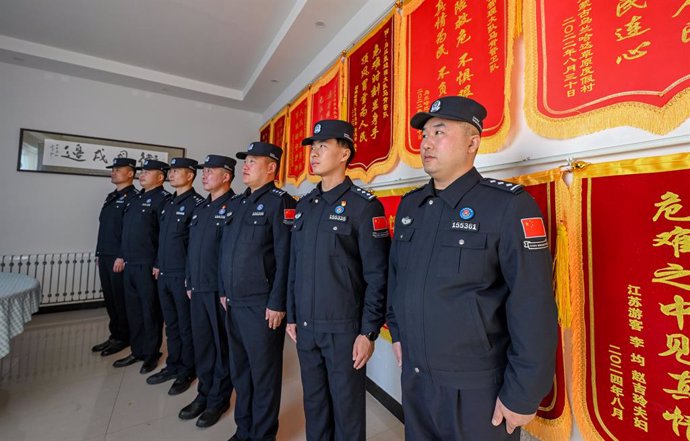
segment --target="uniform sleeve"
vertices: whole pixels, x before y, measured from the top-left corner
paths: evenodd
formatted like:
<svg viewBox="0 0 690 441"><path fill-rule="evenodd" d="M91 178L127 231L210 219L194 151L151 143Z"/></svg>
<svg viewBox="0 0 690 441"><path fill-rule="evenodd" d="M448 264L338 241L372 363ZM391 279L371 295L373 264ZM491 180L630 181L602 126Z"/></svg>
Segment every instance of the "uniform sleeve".
<svg viewBox="0 0 690 441"><path fill-rule="evenodd" d="M393 343L400 341L399 330L393 305L393 301L396 295L397 279L397 259L398 255L397 250L397 242L394 237L391 244L389 256L388 275L387 298L387 305L386 320L391 336ZM396 214L396 219L400 218Z"/></svg>
<svg viewBox="0 0 690 441"><path fill-rule="evenodd" d="M219 240L218 253L218 263L217 265L218 269L217 273L218 281L217 280L218 288L218 294L219 298L227 297L224 285L223 270L223 264L222 266L223 258L223 248L224 250L223 234L225 229L229 227L225 223L221 231L221 236Z"/></svg>
<svg viewBox="0 0 690 441"><path fill-rule="evenodd" d="M296 323L295 302L294 286L295 284L295 268L296 260L294 243L291 240L289 265L287 289L286 302L286 321L288 324L292 324Z"/></svg>
<svg viewBox="0 0 690 441"><path fill-rule="evenodd" d="M499 396L504 405L513 411L522 414L533 414L552 386L555 369L555 357L558 334L556 309L552 287L552 262L550 252L544 237L538 237L543 217L538 207L530 195L524 192L511 200L504 215L499 247L499 259L502 272L510 291L506 304L506 316L511 343L508 349L508 362ZM536 222L536 232L529 227L530 222Z"/></svg>
<svg viewBox="0 0 690 441"><path fill-rule="evenodd" d="M273 248L276 264L276 270L271 290L268 300L267 307L274 311L286 311L288 278L290 262L290 244L291 240L290 229L294 221L294 210L296 203L292 197L285 193L282 198L279 205L279 212L274 215L272 221ZM292 210L292 214L285 211Z"/></svg>
<svg viewBox="0 0 690 441"><path fill-rule="evenodd" d="M390 240L383 205L377 200L368 203L362 213L358 231L358 243L362 264L363 275L366 286L364 297L363 311L360 328L360 334L366 334L374 331L378 331L385 321L386 307L386 295L388 272L388 254L390 246Z"/></svg>

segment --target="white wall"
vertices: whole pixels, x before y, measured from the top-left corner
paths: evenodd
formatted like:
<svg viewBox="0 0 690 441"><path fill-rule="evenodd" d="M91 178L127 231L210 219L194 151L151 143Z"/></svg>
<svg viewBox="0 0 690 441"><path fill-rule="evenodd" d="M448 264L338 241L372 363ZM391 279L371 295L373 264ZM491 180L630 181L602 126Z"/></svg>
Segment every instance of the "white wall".
<svg viewBox="0 0 690 441"><path fill-rule="evenodd" d="M480 155L475 162L482 174L501 178L516 176L566 165L566 157L593 162L601 162L690 151L690 119L666 135L659 136L631 127L618 127L571 139L560 140L544 138L534 133L526 124L523 108L524 77L523 40L519 39L516 43L512 87L511 110L512 128L506 145L499 153ZM298 94L305 86L332 63L334 54L347 48L389 8L390 2L378 0L371 0L325 48L305 70L263 114L263 122L271 117ZM395 363L390 344L379 339L375 353L367 367L367 375L395 399L401 401L400 380L400 370ZM372 183L364 186L375 189L417 185L430 179L421 171L400 163L391 173L377 177ZM286 186L287 191L301 196L311 190L314 184L305 181L300 187ZM583 439L574 425L572 440ZM567 373L570 378L570 367L568 362Z"/></svg>
<svg viewBox="0 0 690 441"><path fill-rule="evenodd" d="M25 128L182 147L187 148L186 156L202 161L209 152L232 156L258 137L261 115L48 72L4 63L0 64L0 254L81 251L95 250L99 211L106 194L113 189L109 178L16 171L20 128ZM238 190L242 185L240 179L232 184ZM203 192L197 176L196 190Z"/></svg>

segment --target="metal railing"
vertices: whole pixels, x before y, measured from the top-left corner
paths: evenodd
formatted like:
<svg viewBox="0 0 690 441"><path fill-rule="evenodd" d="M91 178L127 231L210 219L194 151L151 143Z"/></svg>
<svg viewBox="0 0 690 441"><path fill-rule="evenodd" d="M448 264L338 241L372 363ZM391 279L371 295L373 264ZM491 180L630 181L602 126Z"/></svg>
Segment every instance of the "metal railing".
<svg viewBox="0 0 690 441"><path fill-rule="evenodd" d="M103 300L102 290L98 273L95 252L68 252L66 253L26 254L4 255L0 256L0 272L7 272L24 274L37 279L41 285L42 291L41 308L59 305L77 305L86 303L99 302Z"/></svg>

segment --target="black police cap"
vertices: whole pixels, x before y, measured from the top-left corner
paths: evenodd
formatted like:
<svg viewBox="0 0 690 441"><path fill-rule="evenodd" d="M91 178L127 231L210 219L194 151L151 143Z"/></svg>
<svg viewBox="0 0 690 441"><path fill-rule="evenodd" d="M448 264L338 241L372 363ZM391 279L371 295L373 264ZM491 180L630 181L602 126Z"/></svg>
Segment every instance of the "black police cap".
<svg viewBox="0 0 690 441"><path fill-rule="evenodd" d="M237 152L236 157L243 160L248 156L262 156L269 157L279 162L282 156L283 151L279 146L269 143L261 142L258 141L250 143L246 152Z"/></svg>
<svg viewBox="0 0 690 441"><path fill-rule="evenodd" d="M483 121L487 114L486 109L479 103L472 99L460 96L447 96L438 99L432 103L429 112L420 112L414 115L409 124L414 128L422 130L427 121L433 117L466 122L476 127L481 134L483 127Z"/></svg>
<svg viewBox="0 0 690 441"><path fill-rule="evenodd" d="M119 167L123 167L128 166L136 170L137 169L136 165L136 161L134 159L122 157L117 157L113 159L113 164L105 167L108 169Z"/></svg>
<svg viewBox="0 0 690 441"><path fill-rule="evenodd" d="M148 159L144 161L142 166L137 168L139 170L157 170L165 172L170 166L165 162L152 159Z"/></svg>
<svg viewBox="0 0 690 441"><path fill-rule="evenodd" d="M354 127L349 122L341 120L321 120L314 125L313 136L304 139L301 144L303 145L310 145L317 141L331 139L341 139L347 141L354 146Z"/></svg>
<svg viewBox="0 0 690 441"><path fill-rule="evenodd" d="M207 155L203 164L197 165L196 169L211 168L222 168L232 172L234 175L235 164L236 166L236 160L226 156L212 154L212 155Z"/></svg>
<svg viewBox="0 0 690 441"><path fill-rule="evenodd" d="M170 164L170 168L186 168L195 171L199 162L195 160L190 158L177 157L172 159Z"/></svg>

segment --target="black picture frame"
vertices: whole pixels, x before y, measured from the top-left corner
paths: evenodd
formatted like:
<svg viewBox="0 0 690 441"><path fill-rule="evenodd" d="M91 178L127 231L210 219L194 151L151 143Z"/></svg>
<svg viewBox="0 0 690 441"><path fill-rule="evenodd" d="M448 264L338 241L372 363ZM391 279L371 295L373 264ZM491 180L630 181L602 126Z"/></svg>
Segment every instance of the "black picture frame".
<svg viewBox="0 0 690 441"><path fill-rule="evenodd" d="M181 147L177 147L88 136L22 128L20 132L17 171L96 176L110 176L110 170L104 167L112 164L114 157L132 157L137 160L137 165L141 166L145 159L157 159L168 163L172 157L185 157L186 149Z"/></svg>

